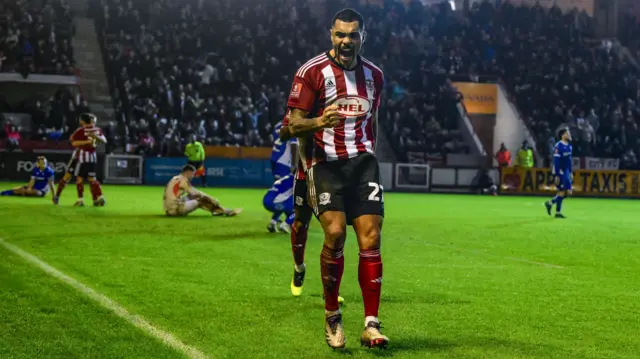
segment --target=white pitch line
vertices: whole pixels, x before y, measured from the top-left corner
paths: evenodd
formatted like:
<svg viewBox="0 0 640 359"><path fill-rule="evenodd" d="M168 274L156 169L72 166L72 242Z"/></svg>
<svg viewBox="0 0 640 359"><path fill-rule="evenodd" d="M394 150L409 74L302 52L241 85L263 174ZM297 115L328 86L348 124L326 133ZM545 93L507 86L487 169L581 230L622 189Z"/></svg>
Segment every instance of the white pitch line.
<svg viewBox="0 0 640 359"><path fill-rule="evenodd" d="M169 347L185 355L191 359L208 359L210 358L197 349L186 344L181 341L172 334L156 327L148 321L140 316L131 313L118 303L75 279L63 273L35 256L0 238L0 245L55 278L72 287L131 324L151 336L159 340Z"/></svg>

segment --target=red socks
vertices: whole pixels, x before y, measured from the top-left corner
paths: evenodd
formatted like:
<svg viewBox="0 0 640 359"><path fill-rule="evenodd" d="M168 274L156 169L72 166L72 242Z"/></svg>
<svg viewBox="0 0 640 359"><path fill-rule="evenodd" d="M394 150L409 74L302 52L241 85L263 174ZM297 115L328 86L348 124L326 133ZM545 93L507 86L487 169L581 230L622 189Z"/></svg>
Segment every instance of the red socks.
<svg viewBox="0 0 640 359"><path fill-rule="evenodd" d="M100 183L96 180L91 182L90 185L91 193L94 201L103 195L102 194L101 187ZM56 192L56 196L59 198L67 183L66 181L61 180L58 185ZM79 199L82 199L84 194L84 183L76 183L77 193Z"/></svg>
<svg viewBox="0 0 640 359"><path fill-rule="evenodd" d="M78 199L82 199L83 198L84 188L84 183L76 183Z"/></svg>
<svg viewBox="0 0 640 359"><path fill-rule="evenodd" d="M95 180L90 183L91 190L93 201L95 201L102 196L101 186L98 180Z"/></svg>
<svg viewBox="0 0 640 359"><path fill-rule="evenodd" d="M335 311L339 310L338 295L341 281L344 270L344 264L343 249L332 249L324 245L321 255L321 275L324 288L325 310L330 311Z"/></svg>
<svg viewBox="0 0 640 359"><path fill-rule="evenodd" d="M371 316L378 317L381 290L383 267L381 259L380 249L374 250L365 250L360 252L359 267L359 281L362 293L364 303L365 317Z"/></svg>
<svg viewBox="0 0 640 359"><path fill-rule="evenodd" d="M61 194L65 187L66 187L67 183L66 181L62 180L59 181L56 191L56 197L60 197Z"/></svg>
<svg viewBox="0 0 640 359"><path fill-rule="evenodd" d="M291 243L294 260L295 265L302 265L304 262L304 258L305 250L308 234L308 226L302 226L296 230L295 223L291 231Z"/></svg>

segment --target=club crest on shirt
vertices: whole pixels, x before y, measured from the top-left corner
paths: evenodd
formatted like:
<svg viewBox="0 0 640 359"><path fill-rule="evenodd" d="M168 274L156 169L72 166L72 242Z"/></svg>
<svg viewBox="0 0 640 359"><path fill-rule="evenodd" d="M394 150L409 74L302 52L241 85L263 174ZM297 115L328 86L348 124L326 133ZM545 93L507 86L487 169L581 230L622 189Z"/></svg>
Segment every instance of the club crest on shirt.
<svg viewBox="0 0 640 359"><path fill-rule="evenodd" d="M301 93L302 88L302 84L297 82L294 82L290 95L291 98L299 98Z"/></svg>
<svg viewBox="0 0 640 359"><path fill-rule="evenodd" d="M325 193L321 193L319 196L319 205L326 205L330 203L331 203L330 194L326 192Z"/></svg>
<svg viewBox="0 0 640 359"><path fill-rule="evenodd" d="M366 81L365 79L366 85L366 87L368 91L374 91L374 81L371 79L367 79Z"/></svg>

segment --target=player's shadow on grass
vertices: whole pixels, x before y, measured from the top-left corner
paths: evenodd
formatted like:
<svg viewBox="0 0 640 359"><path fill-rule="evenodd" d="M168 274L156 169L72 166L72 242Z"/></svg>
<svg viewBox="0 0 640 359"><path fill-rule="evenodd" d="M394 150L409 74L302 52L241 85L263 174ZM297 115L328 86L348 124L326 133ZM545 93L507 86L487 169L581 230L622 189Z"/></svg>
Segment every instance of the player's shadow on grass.
<svg viewBox="0 0 640 359"><path fill-rule="evenodd" d="M558 353L563 352L562 348L554 346L531 343L514 340L507 340L499 338L483 337L476 337L462 340L459 342L452 342L431 337L414 335L406 336L401 333L393 333L391 339L391 344L386 350L364 349L369 353L377 357L391 357L402 352L415 353L416 357L424 356L415 352L428 353L434 353L452 350L459 348L464 348L473 349L482 348L490 351L493 347L502 351L507 350L514 354L514 357L522 355L530 355L534 353Z"/></svg>
<svg viewBox="0 0 640 359"><path fill-rule="evenodd" d="M393 296L382 295L381 301L382 303L397 304L406 304L407 302L432 305L464 305L471 304L471 301L452 298L445 295L430 293L415 295ZM324 303L321 293L309 293L308 296L314 299L314 307L324 307ZM292 297L288 295L284 295L278 300L286 300ZM343 306L347 307L349 305L349 301L347 301Z"/></svg>
<svg viewBox="0 0 640 359"><path fill-rule="evenodd" d="M450 350L459 346L458 344L448 342L434 338L425 336L401 336L395 337L391 337L390 346L384 350L363 348L366 352L378 357L391 357L401 352L432 352L432 353Z"/></svg>

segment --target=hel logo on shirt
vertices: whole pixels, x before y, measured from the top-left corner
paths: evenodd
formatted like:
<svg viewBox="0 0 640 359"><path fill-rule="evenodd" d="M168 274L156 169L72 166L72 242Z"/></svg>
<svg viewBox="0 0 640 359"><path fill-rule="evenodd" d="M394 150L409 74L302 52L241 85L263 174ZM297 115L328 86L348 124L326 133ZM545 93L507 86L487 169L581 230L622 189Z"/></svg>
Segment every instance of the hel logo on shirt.
<svg viewBox="0 0 640 359"><path fill-rule="evenodd" d="M371 104L369 100L363 97L359 96L348 96L337 99L334 104L338 106L338 114L345 117L358 117L363 116L369 113L371 109Z"/></svg>
<svg viewBox="0 0 640 359"><path fill-rule="evenodd" d="M293 84L290 96L292 98L299 98L302 88L302 84L297 82L293 82L295 83Z"/></svg>

